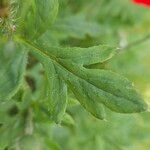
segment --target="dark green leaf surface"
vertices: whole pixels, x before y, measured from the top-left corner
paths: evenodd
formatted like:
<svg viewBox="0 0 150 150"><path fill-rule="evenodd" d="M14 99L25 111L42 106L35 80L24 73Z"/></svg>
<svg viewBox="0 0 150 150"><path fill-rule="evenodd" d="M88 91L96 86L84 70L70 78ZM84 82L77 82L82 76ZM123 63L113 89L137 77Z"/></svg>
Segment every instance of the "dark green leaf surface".
<svg viewBox="0 0 150 150"><path fill-rule="evenodd" d="M46 58L42 55L37 54L39 53L34 53L36 57L40 60L43 65L44 68L46 68L45 71L45 80L46 84L44 100L43 102L45 103L50 116L50 119L56 122L56 123L60 123L61 120L65 113L67 105L67 86L64 81L65 80L62 80L52 60Z"/></svg>
<svg viewBox="0 0 150 150"><path fill-rule="evenodd" d="M94 101L99 102L103 104L112 110L118 112L123 113L127 113L140 112L144 111L148 108L147 107L145 103L129 81L123 77L120 76L112 72L104 70L97 70L81 68L77 67L73 64L71 64L67 62L61 61L62 65L68 70L65 72L61 69L60 73L66 81L72 88L73 86L72 90L79 96L81 92L85 96L83 97L88 96L88 98ZM81 97L77 99L84 100Z"/></svg>
<svg viewBox="0 0 150 150"><path fill-rule="evenodd" d="M117 112L124 113L132 113L145 111L147 108L147 106L140 96L129 81L125 78L114 73L110 71L105 70L101 70L87 69L83 67L83 64L89 64L101 62L107 60L106 53L108 57L114 52L110 46L110 48L105 46L101 51L102 46L97 46L89 48L80 48L80 53L76 48L62 49L56 48L52 48L52 52L50 48L46 50L41 49L27 42L26 43L36 55L40 58L44 58L52 62L55 67L55 69L60 77L64 80L71 89L79 101L86 109L97 117L103 119L103 108L99 108L99 104L104 105L110 109ZM92 60L87 61L88 54L88 49L90 53L98 52L100 53L91 59ZM68 59L68 54L74 54L72 59ZM40 59L41 63L45 59ZM48 66L44 68L47 70ZM87 57L84 56L87 54Z"/></svg>

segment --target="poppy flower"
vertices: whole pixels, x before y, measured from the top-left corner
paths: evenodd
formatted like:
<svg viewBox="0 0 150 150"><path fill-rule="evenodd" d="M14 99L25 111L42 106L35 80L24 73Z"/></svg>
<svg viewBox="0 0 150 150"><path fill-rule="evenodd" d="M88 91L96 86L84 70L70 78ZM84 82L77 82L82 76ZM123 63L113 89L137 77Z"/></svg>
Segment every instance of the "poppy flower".
<svg viewBox="0 0 150 150"><path fill-rule="evenodd" d="M148 7L150 7L150 0L133 0L134 3L147 6Z"/></svg>

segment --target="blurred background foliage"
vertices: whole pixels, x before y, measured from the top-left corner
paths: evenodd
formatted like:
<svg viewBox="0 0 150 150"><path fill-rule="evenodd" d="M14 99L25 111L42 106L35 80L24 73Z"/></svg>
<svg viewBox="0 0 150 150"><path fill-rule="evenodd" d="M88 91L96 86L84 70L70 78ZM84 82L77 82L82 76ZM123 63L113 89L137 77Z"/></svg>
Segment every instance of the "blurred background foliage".
<svg viewBox="0 0 150 150"><path fill-rule="evenodd" d="M69 104L66 115L61 123L57 125L49 121L46 110L39 104L43 104L42 97L45 87L40 87L44 82L42 66L34 58L30 56L26 75L26 79L32 90L27 86L24 87L12 98L16 100L23 101L22 103L10 102L0 106L0 115L1 120L0 129L1 133L0 138L0 150L17 149L17 142L19 139L21 145L28 145L27 147L22 146L20 150L55 150L59 149L66 150L149 150L150 146L150 114L149 112L138 114L119 114L111 112L107 109L107 120L103 121L96 119L83 109L74 99L71 92L69 99ZM142 6L138 6L134 4L129 0L59 0L59 13L55 22L51 27L51 29L44 34L37 40L43 40L43 44L48 44L52 46L72 46L87 47L100 44L112 45L120 48L116 56L108 62L103 64L103 67L96 63L96 67L102 67L109 68L125 76L132 81L148 103L150 103L150 27L150 9ZM20 138L24 130L28 133L32 132L34 125L34 134ZM1 128L3 121L8 125ZM48 38L49 40L44 40Z"/></svg>

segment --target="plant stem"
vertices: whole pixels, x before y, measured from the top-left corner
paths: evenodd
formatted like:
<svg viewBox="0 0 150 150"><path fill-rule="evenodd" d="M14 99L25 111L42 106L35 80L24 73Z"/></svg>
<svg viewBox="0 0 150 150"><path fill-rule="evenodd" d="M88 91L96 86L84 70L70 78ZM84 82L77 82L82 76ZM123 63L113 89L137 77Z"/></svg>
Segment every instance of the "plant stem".
<svg viewBox="0 0 150 150"><path fill-rule="evenodd" d="M130 49L130 48L140 44L150 39L150 33L148 34L144 37L136 41L129 43L127 46L120 48L121 50Z"/></svg>

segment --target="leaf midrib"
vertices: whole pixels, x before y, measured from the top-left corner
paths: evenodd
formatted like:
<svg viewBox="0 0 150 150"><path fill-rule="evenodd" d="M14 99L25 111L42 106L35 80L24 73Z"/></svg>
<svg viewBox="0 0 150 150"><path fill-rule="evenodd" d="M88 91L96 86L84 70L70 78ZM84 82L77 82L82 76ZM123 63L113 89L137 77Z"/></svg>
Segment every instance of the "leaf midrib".
<svg viewBox="0 0 150 150"><path fill-rule="evenodd" d="M40 48L28 41L23 39L20 40L24 43L24 44L30 46L28 47L32 47L31 50L31 51L35 52L35 51L39 53L37 54L39 54L47 58L47 59L51 59L51 61L52 61L60 67L66 70L75 76L76 76L81 79L87 82L98 89L99 89L111 95L116 97L125 99L126 100L131 102L132 103L136 104L136 102L134 101L130 101L132 100L123 97L119 97L116 95L103 90L103 89L100 88L88 81L78 75L74 72L72 72L68 67L67 69L64 65L60 64L59 60L60 58L59 59L55 56L51 54L45 52Z"/></svg>

